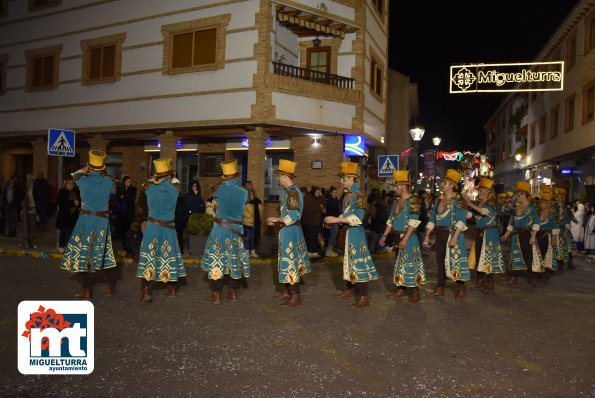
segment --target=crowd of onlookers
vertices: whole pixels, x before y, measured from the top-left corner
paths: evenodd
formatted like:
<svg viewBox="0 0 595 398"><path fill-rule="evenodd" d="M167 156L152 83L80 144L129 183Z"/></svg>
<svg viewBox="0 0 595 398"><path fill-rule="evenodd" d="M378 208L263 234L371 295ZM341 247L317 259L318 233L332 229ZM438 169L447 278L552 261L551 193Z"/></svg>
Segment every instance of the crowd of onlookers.
<svg viewBox="0 0 595 398"><path fill-rule="evenodd" d="M81 202L79 191L71 177L65 179L60 190L40 173L27 184L14 176L6 181L0 172L0 234L15 238L22 215L33 214L32 228L43 230L48 228L48 218L55 218L55 225L58 232L58 250L63 253L78 218ZM341 253L342 248L338 247L339 225L325 226L322 219L327 216L340 216L344 192L333 186L327 189L317 186L301 187L304 206L301 223L310 258L335 257ZM110 201L112 236L115 250L124 250L129 257L137 259L148 214L146 202L143 192L138 190L129 176L124 176L118 183ZM367 207L363 222L371 252L384 252L392 250L394 242L388 239L385 246L381 246L379 237L383 234L393 203L396 199L394 192L373 188L367 198ZM203 194L199 180L194 180L186 193L180 195L176 204L175 225L182 254L186 248L188 239L187 223L192 214L215 214L216 202L213 197L214 188L207 196ZM579 250L586 254L595 255L595 206L577 201L574 205L571 232ZM251 257L258 257L262 225L263 201L256 196L251 182L247 181L243 186L249 191L249 201L246 205L243 218L245 247ZM417 230L419 237L423 236L435 198L428 192L422 190L418 191L421 201L420 224ZM270 253L270 248L262 248L263 252Z"/></svg>

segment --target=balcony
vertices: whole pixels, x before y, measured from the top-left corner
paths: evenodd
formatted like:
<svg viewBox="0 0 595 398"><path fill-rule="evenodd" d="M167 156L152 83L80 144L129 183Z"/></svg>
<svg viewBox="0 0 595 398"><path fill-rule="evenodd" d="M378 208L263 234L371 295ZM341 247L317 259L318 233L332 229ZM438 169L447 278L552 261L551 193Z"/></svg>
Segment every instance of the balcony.
<svg viewBox="0 0 595 398"><path fill-rule="evenodd" d="M274 67L274 74L277 75L295 78L328 85L343 89L353 90L354 88L355 79L345 77L337 75L307 69L291 65L289 65L277 62L272 62Z"/></svg>

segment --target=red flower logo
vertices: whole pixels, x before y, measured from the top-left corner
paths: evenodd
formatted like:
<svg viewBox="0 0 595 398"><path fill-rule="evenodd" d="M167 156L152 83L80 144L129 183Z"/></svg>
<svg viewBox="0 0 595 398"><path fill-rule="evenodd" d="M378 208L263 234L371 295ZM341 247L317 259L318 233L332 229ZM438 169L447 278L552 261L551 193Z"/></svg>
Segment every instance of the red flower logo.
<svg viewBox="0 0 595 398"><path fill-rule="evenodd" d="M64 320L64 316L62 314L58 314L52 309L46 309L42 306L39 306L38 311L30 315L30 320L25 324L26 329L22 334L22 336L27 337L31 340L31 329L36 328L42 330L49 328L55 328L61 331L66 328L71 326L70 322ZM42 343L42 350L49 348L49 338L43 338Z"/></svg>

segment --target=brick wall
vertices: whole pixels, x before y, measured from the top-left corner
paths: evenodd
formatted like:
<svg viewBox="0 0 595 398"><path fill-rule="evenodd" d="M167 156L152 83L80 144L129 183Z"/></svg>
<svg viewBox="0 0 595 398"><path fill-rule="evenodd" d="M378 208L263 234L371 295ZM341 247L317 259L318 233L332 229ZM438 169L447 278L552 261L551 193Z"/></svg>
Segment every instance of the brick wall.
<svg viewBox="0 0 595 398"><path fill-rule="evenodd" d="M312 136L294 137L292 140L292 145L294 152L294 159L297 163L295 184L308 187L313 185L328 188L332 185L336 187L340 184L338 174L340 171L340 164L343 160L343 138L341 134L336 136L322 136L320 146L312 146ZM322 169L312 169L312 161L322 161Z"/></svg>

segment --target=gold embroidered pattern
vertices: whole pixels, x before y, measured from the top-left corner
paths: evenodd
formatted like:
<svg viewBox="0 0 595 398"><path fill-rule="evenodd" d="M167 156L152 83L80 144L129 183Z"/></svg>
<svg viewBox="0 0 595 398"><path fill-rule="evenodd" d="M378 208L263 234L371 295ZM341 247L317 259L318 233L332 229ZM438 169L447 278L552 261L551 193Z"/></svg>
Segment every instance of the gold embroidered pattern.
<svg viewBox="0 0 595 398"><path fill-rule="evenodd" d="M300 210L299 201L300 192L296 190L293 189L288 192L287 197L287 206L288 210Z"/></svg>

